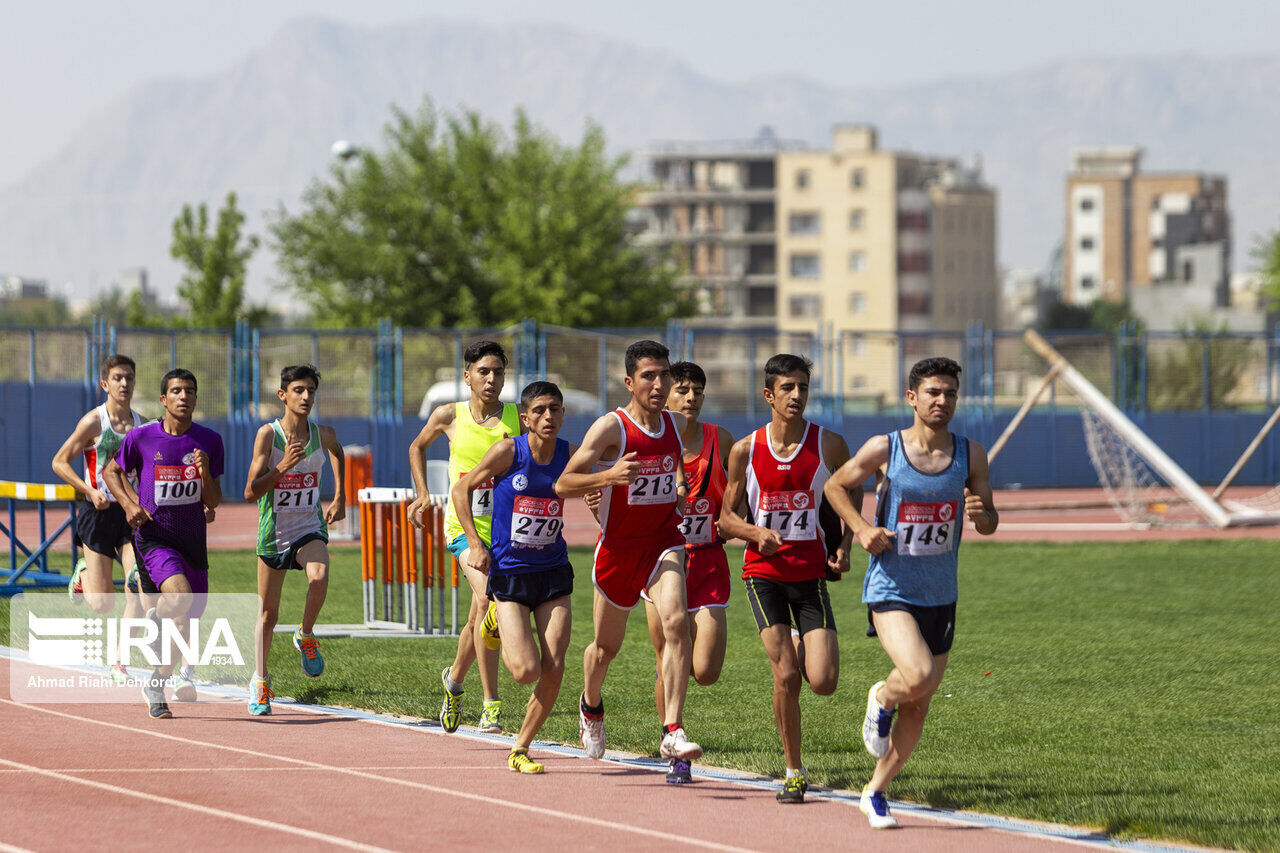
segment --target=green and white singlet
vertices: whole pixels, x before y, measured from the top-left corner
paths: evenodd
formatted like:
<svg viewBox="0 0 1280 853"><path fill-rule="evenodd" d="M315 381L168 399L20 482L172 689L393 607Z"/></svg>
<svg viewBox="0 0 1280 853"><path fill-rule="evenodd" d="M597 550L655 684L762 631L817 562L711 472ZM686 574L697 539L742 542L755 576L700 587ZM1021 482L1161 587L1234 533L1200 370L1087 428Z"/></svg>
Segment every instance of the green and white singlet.
<svg viewBox="0 0 1280 853"><path fill-rule="evenodd" d="M307 534L319 533L327 539L327 529L322 510L320 496L321 477L325 456L318 424L309 423L310 436L305 448L303 460L279 479L273 488L258 499L259 529L257 553L266 556L276 556L288 552L293 543ZM273 441L268 465L274 468L285 457L286 439L279 419L271 423Z"/></svg>

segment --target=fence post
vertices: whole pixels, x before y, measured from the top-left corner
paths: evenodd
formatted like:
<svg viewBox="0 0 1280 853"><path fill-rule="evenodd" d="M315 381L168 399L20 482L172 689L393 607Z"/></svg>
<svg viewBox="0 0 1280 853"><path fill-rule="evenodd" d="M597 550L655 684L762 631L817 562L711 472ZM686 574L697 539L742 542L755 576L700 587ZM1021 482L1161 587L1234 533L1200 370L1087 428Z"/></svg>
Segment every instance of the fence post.
<svg viewBox="0 0 1280 853"><path fill-rule="evenodd" d="M1210 332L1202 332L1202 412L1207 413L1211 406L1211 357Z"/></svg>
<svg viewBox="0 0 1280 853"><path fill-rule="evenodd" d="M34 480L33 463L34 465L35 409L37 370L36 328L29 328L29 340L28 353L29 357L28 374L27 415L27 439L26 468L25 479ZM11 562L10 569L14 567Z"/></svg>

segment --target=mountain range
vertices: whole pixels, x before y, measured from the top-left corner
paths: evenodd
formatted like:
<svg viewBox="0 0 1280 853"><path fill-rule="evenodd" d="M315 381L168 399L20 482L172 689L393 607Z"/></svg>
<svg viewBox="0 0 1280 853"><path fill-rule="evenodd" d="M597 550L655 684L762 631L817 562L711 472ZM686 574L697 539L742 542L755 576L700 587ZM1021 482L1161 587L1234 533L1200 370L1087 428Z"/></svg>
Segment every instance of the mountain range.
<svg viewBox="0 0 1280 853"><path fill-rule="evenodd" d="M18 181L0 190L0 271L49 280L55 291L83 299L128 267L145 266L160 293L172 294L180 271L168 255L171 223L184 204L204 201L218 207L229 189L238 193L251 230L261 234L268 211L297 208L304 186L335 168L329 147L338 139L376 148L393 104L412 111L428 97L441 110L474 109L507 126L519 106L538 124L569 144L579 140L588 120L601 124L614 152L636 154L630 175L642 176L640 154L659 140L699 141L752 138L766 125L780 137L826 147L833 123L874 123L884 147L981 161L987 181L999 192L999 257L1006 266L1042 268L1062 233L1064 179L1073 146L1141 144L1146 150L1145 171L1193 170L1226 175L1234 226L1236 268L1241 269L1254 238L1280 224L1280 162L1270 144L1280 130L1280 53L1228 59L1181 55L1152 58L1082 57L1008 74L891 86L860 78L836 87L785 75L733 82L707 76L671 54L557 26L528 24L504 26L434 19L376 28L304 18L285 26L267 43L221 73L199 78L158 80L139 86L89 120L62 148ZM251 271L251 290L256 301L280 302L270 252L261 252Z"/></svg>

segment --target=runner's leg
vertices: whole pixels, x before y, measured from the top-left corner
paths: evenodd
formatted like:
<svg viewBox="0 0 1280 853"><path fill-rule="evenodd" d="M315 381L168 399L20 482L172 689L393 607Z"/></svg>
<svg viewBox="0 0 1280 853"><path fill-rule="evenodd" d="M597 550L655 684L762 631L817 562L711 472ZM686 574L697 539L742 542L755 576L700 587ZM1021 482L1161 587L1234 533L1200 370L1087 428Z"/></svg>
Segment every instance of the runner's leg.
<svg viewBox="0 0 1280 853"><path fill-rule="evenodd" d="M273 569L260 559L257 559L257 591L261 601L261 610L255 635L255 673L265 680L268 676L268 661L275 627L278 621L280 600L284 581L287 575L286 571Z"/></svg>
<svg viewBox="0 0 1280 853"><path fill-rule="evenodd" d="M300 627L303 634L311 634L322 607L326 599L330 561L326 542L317 539L306 543L298 552L295 559L304 569L308 584L306 597Z"/></svg>
<svg viewBox="0 0 1280 853"><path fill-rule="evenodd" d="M693 677L699 685L707 686L716 683L720 676L725 655L727 638L727 616L725 607L701 607L691 616L691 636L693 648L692 661Z"/></svg>
<svg viewBox="0 0 1280 853"><path fill-rule="evenodd" d="M688 617L684 565L685 555L682 548L663 554L655 578L648 588L660 616L665 644L662 665L662 677L665 702L663 721L665 725L682 725L682 713L687 693L691 659L690 622Z"/></svg>
<svg viewBox="0 0 1280 853"><path fill-rule="evenodd" d="M759 633L770 661L773 678L773 698L772 702L775 720L782 744L787 769L801 769L801 725L799 699L801 677L789 623L776 623L768 626Z"/></svg>
<svg viewBox="0 0 1280 853"><path fill-rule="evenodd" d="M567 595L541 604L533 612L535 625L541 648L540 677L528 701L525 717L515 743L515 748L528 748L549 715L558 696L565 668L565 659L571 631L571 617L570 600Z"/></svg>

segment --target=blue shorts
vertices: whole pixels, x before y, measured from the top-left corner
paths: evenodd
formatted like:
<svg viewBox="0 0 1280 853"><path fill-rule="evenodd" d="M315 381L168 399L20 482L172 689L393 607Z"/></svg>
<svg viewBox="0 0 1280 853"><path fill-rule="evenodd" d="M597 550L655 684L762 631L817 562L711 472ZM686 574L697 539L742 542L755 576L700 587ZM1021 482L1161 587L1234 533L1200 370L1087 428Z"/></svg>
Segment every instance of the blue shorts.
<svg viewBox="0 0 1280 853"><path fill-rule="evenodd" d="M466 536L465 534L460 534L447 544L447 549L452 553L455 558L461 560L462 554L468 547Z"/></svg>
<svg viewBox="0 0 1280 853"><path fill-rule="evenodd" d="M532 571L509 574L490 574L486 594L491 600L515 602L533 610L543 603L573 594L573 567L567 563L562 566L543 571Z"/></svg>

